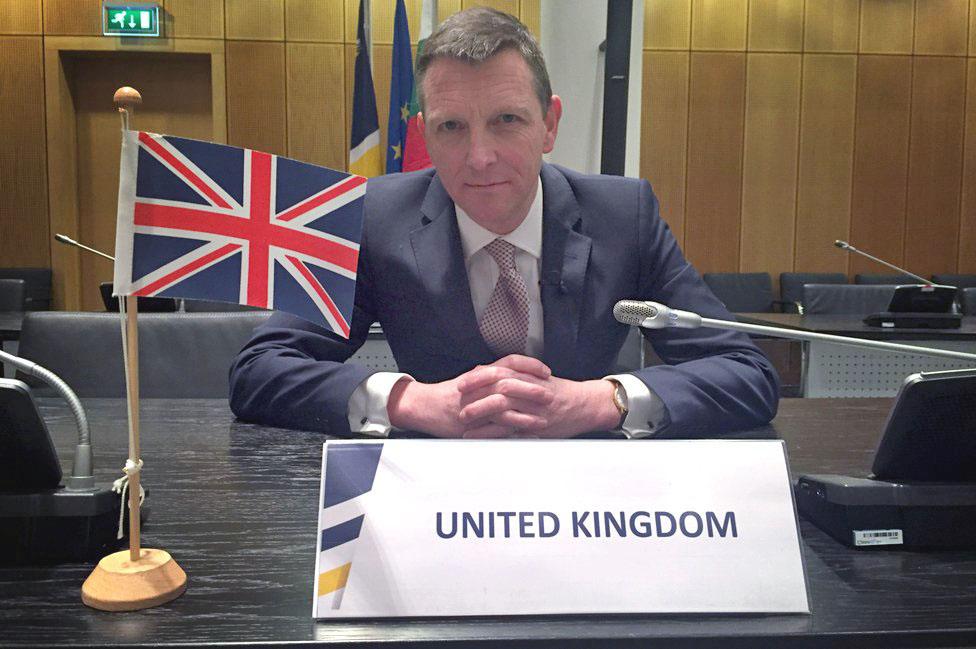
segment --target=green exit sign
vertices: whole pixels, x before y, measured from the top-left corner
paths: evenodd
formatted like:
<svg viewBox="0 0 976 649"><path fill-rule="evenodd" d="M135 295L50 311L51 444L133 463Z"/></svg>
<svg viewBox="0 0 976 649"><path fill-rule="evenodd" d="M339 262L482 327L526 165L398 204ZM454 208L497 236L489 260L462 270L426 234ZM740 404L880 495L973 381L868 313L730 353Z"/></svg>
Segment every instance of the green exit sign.
<svg viewBox="0 0 976 649"><path fill-rule="evenodd" d="M159 3L136 3L116 4L107 2L102 5L103 35L119 36L158 37L160 33L159 24Z"/></svg>

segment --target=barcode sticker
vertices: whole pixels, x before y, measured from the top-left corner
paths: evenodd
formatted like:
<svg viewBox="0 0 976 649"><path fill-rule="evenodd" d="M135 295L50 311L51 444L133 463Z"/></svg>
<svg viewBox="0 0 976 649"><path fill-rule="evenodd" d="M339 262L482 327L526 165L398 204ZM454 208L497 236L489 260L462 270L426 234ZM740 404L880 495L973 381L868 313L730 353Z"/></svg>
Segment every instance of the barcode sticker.
<svg viewBox="0 0 976 649"><path fill-rule="evenodd" d="M904 543L903 537L903 533L901 529L889 529L885 530L854 530L854 546L901 545Z"/></svg>

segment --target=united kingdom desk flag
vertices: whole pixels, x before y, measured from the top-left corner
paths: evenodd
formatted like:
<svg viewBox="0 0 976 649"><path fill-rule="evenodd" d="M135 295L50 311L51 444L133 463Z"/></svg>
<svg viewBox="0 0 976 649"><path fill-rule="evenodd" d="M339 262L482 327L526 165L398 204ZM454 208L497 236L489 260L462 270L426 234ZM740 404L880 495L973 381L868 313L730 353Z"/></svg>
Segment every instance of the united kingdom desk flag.
<svg viewBox="0 0 976 649"><path fill-rule="evenodd" d="M124 130L121 160L114 286L116 295L155 296L215 300L283 310L328 328L348 339L353 307L366 178L261 152L183 138Z"/></svg>

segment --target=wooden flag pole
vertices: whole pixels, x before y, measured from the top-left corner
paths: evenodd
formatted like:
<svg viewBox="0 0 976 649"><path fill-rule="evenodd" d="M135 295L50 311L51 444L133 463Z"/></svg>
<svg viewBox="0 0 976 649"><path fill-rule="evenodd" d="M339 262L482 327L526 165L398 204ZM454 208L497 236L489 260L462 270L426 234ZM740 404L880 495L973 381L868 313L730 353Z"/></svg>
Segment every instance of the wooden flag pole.
<svg viewBox="0 0 976 649"><path fill-rule="evenodd" d="M127 389L129 420L129 455L125 469L128 481L129 533L129 549L111 554L103 558L82 586L82 600L87 606L108 611L123 611L138 610L160 605L179 597L186 589L187 575L165 550L142 548L140 536L140 471L142 465L139 440L139 395L137 301L136 296L128 295L125 299L125 337ZM116 91L114 99L121 117L124 132L129 130L129 117L133 106L141 103L141 96L134 88L124 87Z"/></svg>

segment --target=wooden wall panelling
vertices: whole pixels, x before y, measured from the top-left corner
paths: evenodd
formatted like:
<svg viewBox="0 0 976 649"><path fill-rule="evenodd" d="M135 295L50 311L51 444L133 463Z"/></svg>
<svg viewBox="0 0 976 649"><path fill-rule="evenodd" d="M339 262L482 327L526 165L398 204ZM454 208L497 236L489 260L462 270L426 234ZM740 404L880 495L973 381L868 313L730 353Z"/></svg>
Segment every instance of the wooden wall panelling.
<svg viewBox="0 0 976 649"><path fill-rule="evenodd" d="M261 40L284 40L284 0L225 0L226 39Z"/></svg>
<svg viewBox="0 0 976 649"><path fill-rule="evenodd" d="M284 11L285 17L285 36L287 40L292 41L342 43L344 38L344 0L286 0Z"/></svg>
<svg viewBox="0 0 976 649"><path fill-rule="evenodd" d="M391 78L392 70L392 45L373 45L373 79L379 124L380 136L381 157L384 171L386 166L387 140Z"/></svg>
<svg viewBox="0 0 976 649"><path fill-rule="evenodd" d="M353 111L353 97L355 77L355 66L356 48L355 44L346 44L344 47L344 57L345 99L345 108L344 149L346 164L343 168L348 169L348 155L350 147L351 126Z"/></svg>
<svg viewBox="0 0 976 649"><path fill-rule="evenodd" d="M684 250L700 271L737 271L739 266L739 251L745 70L745 55L736 53L712 53L692 52L690 69L688 160Z"/></svg>
<svg viewBox="0 0 976 649"><path fill-rule="evenodd" d="M226 67L228 140L230 144L282 155L286 155L286 112L282 98L286 96L285 81L284 43L247 41L226 41Z"/></svg>
<svg viewBox="0 0 976 649"><path fill-rule="evenodd" d="M779 273L793 270L797 172L797 136L799 128L801 58L800 54L748 54L747 59L745 125L743 163L740 270L744 272L768 271L777 279Z"/></svg>
<svg viewBox="0 0 976 649"><path fill-rule="evenodd" d="M688 119L689 52L660 52L644 51L643 60L640 175L651 183L660 204L661 214L669 224L679 243L683 243L684 238Z"/></svg>
<svg viewBox="0 0 976 649"><path fill-rule="evenodd" d="M916 54L936 54L965 56L967 52L967 44L969 12L969 0L924 0L916 3L915 32L915 45L914 50Z"/></svg>
<svg viewBox="0 0 976 649"><path fill-rule="evenodd" d="M973 106L976 96L976 59L967 59L967 109L965 115L965 138L960 227L959 234L958 273L976 273L976 111Z"/></svg>
<svg viewBox="0 0 976 649"><path fill-rule="evenodd" d="M343 45L338 44L287 43L287 79L288 157L336 169L344 169L346 164L346 112Z"/></svg>
<svg viewBox="0 0 976 649"><path fill-rule="evenodd" d="M691 0L645 0L644 17L644 48L654 49L690 50L691 21Z"/></svg>
<svg viewBox="0 0 976 649"><path fill-rule="evenodd" d="M171 38L201 38L224 39L224 0L165 0L165 18L164 35Z"/></svg>
<svg viewBox="0 0 976 649"><path fill-rule="evenodd" d="M854 246L897 265L904 264L904 234L909 141L912 57L861 55L859 59L857 86L853 187L850 239ZM867 259L855 257L849 261L852 274L886 272L885 268Z"/></svg>
<svg viewBox="0 0 976 649"><path fill-rule="evenodd" d="M47 145L48 194L50 234L61 233L78 239L77 188L75 126L73 104L66 68L70 68L71 62L62 58L58 43L62 38L45 38L44 45L45 81L45 106ZM53 306L59 309L80 310L80 260L79 251L72 247L59 245L50 247L53 276Z"/></svg>
<svg viewBox="0 0 976 649"><path fill-rule="evenodd" d="M750 0L748 14L748 50L756 51L800 52L803 47L803 37L804 3L796 0Z"/></svg>
<svg viewBox="0 0 976 649"><path fill-rule="evenodd" d="M141 92L144 103L136 109L131 121L131 128L203 140L212 139L212 115L210 59L203 53L152 52L137 50L105 52L75 52L70 55L71 67L68 81L71 88L76 125L78 233L81 241L99 250L110 251L115 247L119 153L119 116L110 104L116 88L129 82ZM80 260L81 282L81 309L86 310L103 310L98 284L112 279L113 269L110 261L85 253Z"/></svg>
<svg viewBox="0 0 976 649"><path fill-rule="evenodd" d="M504 12L517 16L519 12L519 0L462 0L462 8L469 8L475 6L489 6Z"/></svg>
<svg viewBox="0 0 976 649"><path fill-rule="evenodd" d="M537 40L541 37L541 0L520 0L519 15L520 19L526 26Z"/></svg>
<svg viewBox="0 0 976 649"><path fill-rule="evenodd" d="M857 57L852 55L814 54L805 56L803 62L795 250L794 270L804 272L848 272L849 255L833 246L833 240L849 238L856 85Z"/></svg>
<svg viewBox="0 0 976 649"><path fill-rule="evenodd" d="M860 53L910 54L913 48L914 0L862 0L860 20Z"/></svg>
<svg viewBox="0 0 976 649"><path fill-rule="evenodd" d="M858 44L860 0L813 0L805 3L804 34L804 52L856 52Z"/></svg>
<svg viewBox="0 0 976 649"><path fill-rule="evenodd" d="M85 35L96 36L102 34L101 15L101 0L44 0L42 4L43 10L43 22L45 35Z"/></svg>
<svg viewBox="0 0 976 649"><path fill-rule="evenodd" d="M47 213L46 149L43 101L44 91L44 64L41 37L0 37L0 101L3 110L0 114L0 151L0 266L50 266L50 236Z"/></svg>
<svg viewBox="0 0 976 649"><path fill-rule="evenodd" d="M969 0L969 23L968 21L969 28L968 51L969 55L973 55L976 54L976 0Z"/></svg>
<svg viewBox="0 0 976 649"><path fill-rule="evenodd" d="M438 0L437 5L438 23L461 10L461 0Z"/></svg>
<svg viewBox="0 0 976 649"><path fill-rule="evenodd" d="M395 18L396 0L378 2L371 2L370 8L371 12L372 30L371 36L374 47L378 44L392 45ZM422 5L421 0L404 0L408 21L408 25L411 37L411 42L416 43L419 30Z"/></svg>
<svg viewBox="0 0 976 649"><path fill-rule="evenodd" d="M42 34L42 19L41 0L6 0L0 3L0 34Z"/></svg>
<svg viewBox="0 0 976 649"><path fill-rule="evenodd" d="M744 51L746 47L746 36L748 0L693 0L692 9L692 24L691 41L693 50L721 50Z"/></svg>
<svg viewBox="0 0 976 649"><path fill-rule="evenodd" d="M914 63L912 86L912 111L906 223L905 267L912 272L924 276L942 272L954 272L957 266L960 217L960 196L965 117L966 60L958 57L917 57Z"/></svg>
<svg viewBox="0 0 976 649"><path fill-rule="evenodd" d="M355 43L356 41L358 15L359 7L361 0L344 0L343 7L344 5L344 42L351 43Z"/></svg>

